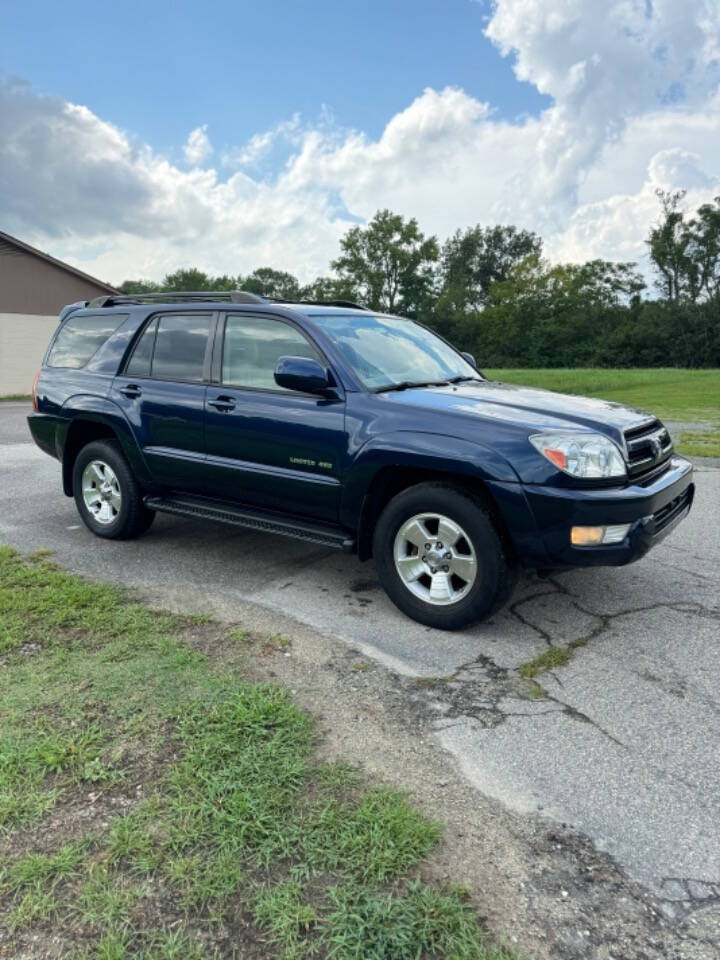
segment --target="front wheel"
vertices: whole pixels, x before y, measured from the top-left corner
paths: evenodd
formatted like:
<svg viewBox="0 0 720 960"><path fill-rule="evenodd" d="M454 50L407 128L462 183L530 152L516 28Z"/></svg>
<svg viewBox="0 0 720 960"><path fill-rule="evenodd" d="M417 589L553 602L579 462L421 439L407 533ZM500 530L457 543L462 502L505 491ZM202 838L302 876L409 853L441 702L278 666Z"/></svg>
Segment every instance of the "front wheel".
<svg viewBox="0 0 720 960"><path fill-rule="evenodd" d="M419 622L438 629L456 630L487 617L505 601L512 589L514 568L490 513L482 500L459 488L440 483L423 483L402 492L390 501L380 516L374 533L373 550L380 580L389 597L400 610Z"/></svg>
<svg viewBox="0 0 720 960"><path fill-rule="evenodd" d="M110 539L127 539L139 536L148 529L154 518L154 512L146 508L143 501L142 491L117 443L113 441L92 441L80 451L75 462L73 472L73 488L77 509L86 526L97 536Z"/></svg>

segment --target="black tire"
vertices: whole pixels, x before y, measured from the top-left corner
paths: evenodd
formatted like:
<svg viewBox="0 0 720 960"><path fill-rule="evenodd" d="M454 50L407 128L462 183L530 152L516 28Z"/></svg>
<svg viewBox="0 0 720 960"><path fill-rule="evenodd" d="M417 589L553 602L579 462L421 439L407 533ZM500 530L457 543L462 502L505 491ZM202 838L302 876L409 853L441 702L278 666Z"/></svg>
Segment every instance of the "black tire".
<svg viewBox="0 0 720 960"><path fill-rule="evenodd" d="M388 503L377 521L373 541L373 552L380 581L393 603L411 618L427 626L447 630L457 630L488 617L509 598L515 583L516 566L484 500L452 485L429 481L404 490ZM447 518L462 528L477 561L475 579L457 601L440 606L424 600L415 594L398 573L394 557L395 540L402 526L416 515L435 512Z"/></svg>
<svg viewBox="0 0 720 960"><path fill-rule="evenodd" d="M145 507L141 489L117 442L108 440L90 442L78 453L73 469L73 488L76 505L81 518L90 531L100 537L111 539L131 539L144 533L153 522L155 513ZM94 461L107 466L112 473L107 472L107 477L115 476L111 489L119 491L119 502L116 494L113 498L113 503L118 503L117 508L108 501L106 511L112 516L103 523L86 503L83 488L83 475L86 468ZM100 491L100 475L98 475L98 503L102 499Z"/></svg>

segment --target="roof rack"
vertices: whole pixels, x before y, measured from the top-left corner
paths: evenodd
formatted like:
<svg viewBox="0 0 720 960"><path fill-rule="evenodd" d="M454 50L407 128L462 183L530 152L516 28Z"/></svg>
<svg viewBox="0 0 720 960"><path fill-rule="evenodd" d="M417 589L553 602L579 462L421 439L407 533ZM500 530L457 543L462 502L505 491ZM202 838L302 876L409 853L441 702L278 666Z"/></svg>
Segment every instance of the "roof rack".
<svg viewBox="0 0 720 960"><path fill-rule="evenodd" d="M332 300L307 300L295 301L310 305L323 306L332 306L343 307L368 311L371 309L366 306L349 300L341 299L336 299Z"/></svg>
<svg viewBox="0 0 720 960"><path fill-rule="evenodd" d="M108 295L100 296L90 301L87 305L92 308L110 307L124 304L202 302L212 302L216 301L236 303L255 304L270 303L286 304L300 303L317 306L335 306L368 311L368 307L346 299L325 300L306 300L266 297L246 291L237 290L233 291L182 291Z"/></svg>
<svg viewBox="0 0 720 960"><path fill-rule="evenodd" d="M238 291L173 291L153 293L122 294L96 297L88 305L92 307L107 307L130 303L159 303L220 301L238 303L261 303L268 302L266 298L250 292L237 290Z"/></svg>

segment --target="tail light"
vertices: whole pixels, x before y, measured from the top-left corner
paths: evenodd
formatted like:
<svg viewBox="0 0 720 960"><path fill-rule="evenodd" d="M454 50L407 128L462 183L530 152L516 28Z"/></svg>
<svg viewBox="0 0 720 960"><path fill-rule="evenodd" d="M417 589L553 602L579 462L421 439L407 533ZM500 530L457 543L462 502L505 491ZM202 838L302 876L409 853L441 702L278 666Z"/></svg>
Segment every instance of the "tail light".
<svg viewBox="0 0 720 960"><path fill-rule="evenodd" d="M38 404L37 389L41 371L39 370L36 374L33 382L32 389L32 403L33 409L36 413L38 410Z"/></svg>

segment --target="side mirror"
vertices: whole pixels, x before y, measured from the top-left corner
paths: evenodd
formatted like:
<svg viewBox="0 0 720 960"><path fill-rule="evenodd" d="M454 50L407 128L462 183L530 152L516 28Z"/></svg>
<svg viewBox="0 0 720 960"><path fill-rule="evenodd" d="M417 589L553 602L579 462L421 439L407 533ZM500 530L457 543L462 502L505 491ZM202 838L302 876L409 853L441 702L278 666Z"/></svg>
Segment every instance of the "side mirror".
<svg viewBox="0 0 720 960"><path fill-rule="evenodd" d="M302 392L317 394L325 394L331 386L327 370L317 361L311 358L292 356L283 356L278 359L275 370L274 377L277 384L286 389Z"/></svg>
<svg viewBox="0 0 720 960"><path fill-rule="evenodd" d="M461 352L461 356L474 368L477 369L477 366L475 358L471 353L467 352Z"/></svg>

